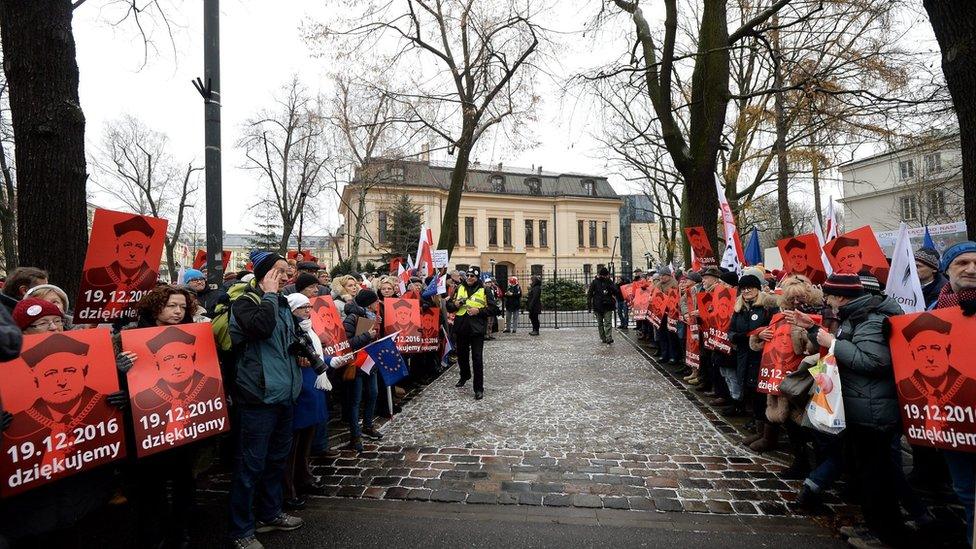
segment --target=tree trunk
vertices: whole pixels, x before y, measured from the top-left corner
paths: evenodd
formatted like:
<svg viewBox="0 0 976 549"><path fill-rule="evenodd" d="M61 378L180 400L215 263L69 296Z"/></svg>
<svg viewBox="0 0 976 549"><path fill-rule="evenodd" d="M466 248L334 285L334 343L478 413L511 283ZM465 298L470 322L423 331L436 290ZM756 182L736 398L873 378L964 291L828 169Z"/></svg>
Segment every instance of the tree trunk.
<svg viewBox="0 0 976 549"><path fill-rule="evenodd" d="M170 282L178 284L182 282L182 281L177 280L177 273L174 250L175 246L175 238L165 238L164 243L165 253Z"/></svg>
<svg viewBox="0 0 976 549"><path fill-rule="evenodd" d="M458 222L459 207L464 188L464 183L469 165L470 157L473 146L473 135L476 123L472 121L466 121L462 129L461 137L457 144L457 158L453 172L447 202L445 206L437 248L447 250L450 255L457 244Z"/></svg>
<svg viewBox="0 0 976 549"><path fill-rule="evenodd" d="M87 236L85 122L78 95L79 76L72 27L72 0L0 0L0 29L14 135L18 190L17 215L20 264L45 268L52 282L62 287L70 297L77 293L86 250Z"/></svg>
<svg viewBox="0 0 976 549"><path fill-rule="evenodd" d="M16 243L16 194L12 174L7 160L6 151L0 142L0 169L3 179L3 196L0 201L0 234L4 259L4 268L8 274L18 266L18 261Z"/></svg>
<svg viewBox="0 0 976 549"><path fill-rule="evenodd" d="M282 228L282 234L278 244L278 253L283 257L287 257L288 245L291 234L294 228L294 224L287 221L283 215Z"/></svg>
<svg viewBox="0 0 976 549"><path fill-rule="evenodd" d="M820 191L821 193L820 184L819 147L817 139L816 131L811 133L811 168L813 188L815 213L820 227L823 228L823 215Z"/></svg>
<svg viewBox="0 0 976 549"><path fill-rule="evenodd" d="M783 92L777 91L774 95L774 110L776 137L774 146L777 159L777 197L780 225L780 238L794 237L794 229L789 200L789 172L786 147L787 129L787 123L784 102ZM777 29L772 32L773 55L777 58L773 60L774 66L773 85L776 90L782 88L783 81L780 54L780 33ZM774 27L778 25L778 17L773 16L772 23Z"/></svg>
<svg viewBox="0 0 976 549"><path fill-rule="evenodd" d="M976 240L976 97L972 94L976 86L976 3L969 0L924 0L923 4L927 12L942 53L942 67L958 120L961 146L965 221L969 240Z"/></svg>
<svg viewBox="0 0 976 549"><path fill-rule="evenodd" d="M359 253L359 248L362 238L362 229L363 231L368 185L364 181L357 193L357 211L352 240L352 248L349 255L350 263L354 264L358 261ZM377 233L377 239L380 237Z"/></svg>

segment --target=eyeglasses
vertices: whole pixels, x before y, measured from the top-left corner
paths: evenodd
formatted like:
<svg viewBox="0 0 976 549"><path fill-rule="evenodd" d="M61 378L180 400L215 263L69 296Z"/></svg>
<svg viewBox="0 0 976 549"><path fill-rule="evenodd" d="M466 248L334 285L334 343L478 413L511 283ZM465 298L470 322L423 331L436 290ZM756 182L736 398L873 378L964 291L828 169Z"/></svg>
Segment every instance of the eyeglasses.
<svg viewBox="0 0 976 549"><path fill-rule="evenodd" d="M307 305L302 305L296 308L296 310L299 309L310 309L313 307L309 304Z"/></svg>
<svg viewBox="0 0 976 549"><path fill-rule="evenodd" d="M31 324L29 327L35 329L51 330L59 327L63 327L63 319L59 318L55 318L48 320L42 320Z"/></svg>

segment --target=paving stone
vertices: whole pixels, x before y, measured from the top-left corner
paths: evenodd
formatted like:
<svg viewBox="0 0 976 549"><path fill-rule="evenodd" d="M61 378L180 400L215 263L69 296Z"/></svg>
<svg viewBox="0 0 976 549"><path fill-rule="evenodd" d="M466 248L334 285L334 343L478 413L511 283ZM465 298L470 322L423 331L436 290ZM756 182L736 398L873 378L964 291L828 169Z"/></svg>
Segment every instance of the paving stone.
<svg viewBox="0 0 976 549"><path fill-rule="evenodd" d="M732 505L727 501L710 500L706 500L706 504L708 511L713 513L726 514L730 514L734 512Z"/></svg>
<svg viewBox="0 0 976 549"><path fill-rule="evenodd" d="M654 507L659 511L672 512L677 512L684 511L681 502L676 499L662 498L653 498Z"/></svg>
<svg viewBox="0 0 976 549"><path fill-rule="evenodd" d="M456 490L437 490L430 494L430 500L440 502L464 502L467 496L465 492Z"/></svg>
<svg viewBox="0 0 976 549"><path fill-rule="evenodd" d="M603 501L601 497L596 495L577 494L572 497L573 506L585 508L603 508Z"/></svg>
<svg viewBox="0 0 976 549"><path fill-rule="evenodd" d="M426 501L430 500L433 491L429 489L423 488L419 488L417 489L411 489L407 496L408 501L409 500Z"/></svg>
<svg viewBox="0 0 976 549"><path fill-rule="evenodd" d="M785 515L789 514L787 507L781 503L769 501L761 501L756 505L761 513L767 515Z"/></svg>
<svg viewBox="0 0 976 549"><path fill-rule="evenodd" d="M631 504L629 499L625 497L607 497L603 499L603 507L610 509L618 509L627 510L631 509Z"/></svg>
<svg viewBox="0 0 976 549"><path fill-rule="evenodd" d="M755 507L751 502L741 501L733 501L731 503L732 507L736 513L748 515L759 514Z"/></svg>
<svg viewBox="0 0 976 549"><path fill-rule="evenodd" d="M538 506L543 505L543 494L535 493L523 493L518 494L517 500L520 505L525 505Z"/></svg>
<svg viewBox="0 0 976 549"><path fill-rule="evenodd" d="M425 483L425 479L415 478L401 478L399 485L401 486L413 488L418 488L423 487Z"/></svg>
<svg viewBox="0 0 976 549"><path fill-rule="evenodd" d="M636 510L655 510L656 507L653 499L642 497L628 497L627 499L631 509Z"/></svg>
<svg viewBox="0 0 976 549"><path fill-rule="evenodd" d="M567 507L572 505L572 500L573 496L567 495L554 495L550 494L545 496L542 503L546 506L557 507Z"/></svg>
<svg viewBox="0 0 976 549"><path fill-rule="evenodd" d="M393 487L386 490L384 498L387 499L406 499L410 491L409 489L402 487Z"/></svg>
<svg viewBox="0 0 976 549"><path fill-rule="evenodd" d="M698 500L682 500L681 503L684 511L689 512L693 512L702 513L710 511L704 501Z"/></svg>
<svg viewBox="0 0 976 549"><path fill-rule="evenodd" d="M507 492L502 492L497 494L497 503L503 505L513 505L518 503L518 495L520 494L515 494Z"/></svg>
<svg viewBox="0 0 976 549"><path fill-rule="evenodd" d="M473 504L495 504L498 500L498 494L494 493L477 492L473 492L467 495L466 503Z"/></svg>

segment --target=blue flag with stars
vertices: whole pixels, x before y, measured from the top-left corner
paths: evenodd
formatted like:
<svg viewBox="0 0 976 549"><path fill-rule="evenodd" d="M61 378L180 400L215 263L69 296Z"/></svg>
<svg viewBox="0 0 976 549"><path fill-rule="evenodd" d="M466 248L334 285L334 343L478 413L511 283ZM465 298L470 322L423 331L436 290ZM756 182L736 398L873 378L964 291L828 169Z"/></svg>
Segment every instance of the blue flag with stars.
<svg viewBox="0 0 976 549"><path fill-rule="evenodd" d="M401 354L397 349L395 344L394 337L385 337L365 347L362 351L366 353L367 357L366 363L372 363L372 366L378 368L386 386L392 386L407 376L409 373L406 363Z"/></svg>

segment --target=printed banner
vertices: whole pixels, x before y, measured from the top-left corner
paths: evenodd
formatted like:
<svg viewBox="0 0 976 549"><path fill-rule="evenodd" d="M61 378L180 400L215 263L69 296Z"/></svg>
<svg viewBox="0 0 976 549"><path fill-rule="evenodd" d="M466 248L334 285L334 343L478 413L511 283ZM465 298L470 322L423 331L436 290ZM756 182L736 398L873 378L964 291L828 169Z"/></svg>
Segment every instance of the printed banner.
<svg viewBox="0 0 976 549"><path fill-rule="evenodd" d="M197 249L192 265L193 268L199 270L207 266L207 254L206 250ZM223 271L226 272L232 255L231 251L227 250L222 250L222 259Z"/></svg>
<svg viewBox="0 0 976 549"><path fill-rule="evenodd" d="M821 258L821 248L816 234L811 233L776 241L783 263L783 270L791 274L798 274L808 277L814 285L822 284L826 280L827 274Z"/></svg>
<svg viewBox="0 0 976 549"><path fill-rule="evenodd" d="M651 290L649 286L645 285L635 287L631 309L631 317L636 321L648 319L651 297Z"/></svg>
<svg viewBox="0 0 976 549"><path fill-rule="evenodd" d="M690 367L697 368L700 363L700 336L699 319L692 317L687 324L686 335L686 353L685 362ZM689 311L694 311L697 307L697 300L694 294L689 291L684 297L687 301L687 307Z"/></svg>
<svg viewBox="0 0 976 549"><path fill-rule="evenodd" d="M439 350L440 322L440 308L436 307L432 307L421 312L422 333L420 348L421 352L431 352Z"/></svg>
<svg viewBox="0 0 976 549"><path fill-rule="evenodd" d="M667 295L656 287L652 287L651 291L649 315L649 319L652 325L656 328L660 328L663 318L666 313L667 299Z"/></svg>
<svg viewBox="0 0 976 549"><path fill-rule="evenodd" d="M415 299L392 298L384 298L383 305L384 313L383 317L385 333L391 334L399 331L396 341L397 350L404 354L409 354L421 352L422 340L421 314L419 300Z"/></svg>
<svg viewBox="0 0 976 549"><path fill-rule="evenodd" d="M96 208L73 319L75 324L89 324L110 323L120 320L133 320L137 317L133 306L157 283L167 225L167 221L162 219Z"/></svg>
<svg viewBox="0 0 976 549"><path fill-rule="evenodd" d="M976 452L976 363L971 352L972 344L968 339L976 330L976 317L964 317L960 308L955 307L926 312L890 317L891 326L890 345L904 431L910 443L958 451Z"/></svg>
<svg viewBox="0 0 976 549"><path fill-rule="evenodd" d="M122 350L134 352L137 357L127 375L137 454L140 458L210 437L230 430L226 402L212 329L208 322L182 325L126 330L121 331Z"/></svg>
<svg viewBox="0 0 976 549"><path fill-rule="evenodd" d="M700 264L702 268L705 268L718 265L712 246L708 238L703 226L689 227L684 229L689 242L691 249L694 254L695 258Z"/></svg>
<svg viewBox="0 0 976 549"><path fill-rule="evenodd" d="M889 267L886 257L879 244L874 233L868 225L844 234L825 244L823 248L835 272L839 273L860 274L870 274L876 277L883 285L887 283Z"/></svg>
<svg viewBox="0 0 976 549"><path fill-rule="evenodd" d="M720 284L708 292L698 292L699 310L704 336L704 345L706 349L721 352L726 355L731 353L731 343L728 337L728 330L735 304L736 294L734 289Z"/></svg>
<svg viewBox="0 0 976 549"><path fill-rule="evenodd" d="M680 290L676 287L668 291L667 296L667 305L666 309L667 325L667 329L672 332L677 333L678 329L678 324L681 320L680 309Z"/></svg>
<svg viewBox="0 0 976 549"><path fill-rule="evenodd" d="M318 296L310 299L312 307L311 313L312 329L318 336L323 347L323 352L327 355L343 355L350 347L343 323L343 319L340 315L331 296Z"/></svg>
<svg viewBox="0 0 976 549"><path fill-rule="evenodd" d="M619 287L621 294L625 301L629 303L632 301L634 293L634 288L633 284L626 284Z"/></svg>
<svg viewBox="0 0 976 549"><path fill-rule="evenodd" d="M791 333L792 326L786 319L783 313L776 313L766 328L760 328L759 332L767 328L773 330L773 338L764 343L759 372L757 391L762 393L780 395L779 386L787 374L794 372L803 359L805 355L796 354ZM815 323L820 324L822 318L818 315L810 315Z"/></svg>
<svg viewBox="0 0 976 549"><path fill-rule="evenodd" d="M106 395L119 391L118 380L110 331L106 329L91 329L58 333L31 334L25 336L20 358L1 364L0 391L4 409L14 415L12 421L2 436L2 456L0 460L0 474L4 480L0 493L4 498L125 457L123 413L107 403Z"/></svg>

